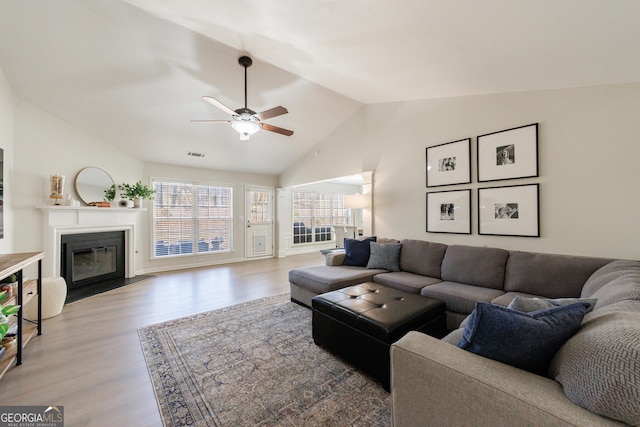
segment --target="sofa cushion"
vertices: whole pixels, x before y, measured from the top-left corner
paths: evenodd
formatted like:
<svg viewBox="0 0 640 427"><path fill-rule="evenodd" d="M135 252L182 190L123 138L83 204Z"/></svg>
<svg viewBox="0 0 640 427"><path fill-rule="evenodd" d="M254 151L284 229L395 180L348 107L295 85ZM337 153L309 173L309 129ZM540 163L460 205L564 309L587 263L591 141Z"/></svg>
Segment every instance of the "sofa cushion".
<svg viewBox="0 0 640 427"><path fill-rule="evenodd" d="M566 396L576 404L593 412L608 417L636 426L640 426L640 338L640 301L622 301L594 311L586 316L582 327L556 354L549 368L549 375L561 383Z"/></svg>
<svg viewBox="0 0 640 427"><path fill-rule="evenodd" d="M349 266L357 266L366 267L369 260L370 252L370 242L376 241L375 235L374 237L368 237L362 240L345 238L344 243L345 251L346 255L342 265Z"/></svg>
<svg viewBox="0 0 640 427"><path fill-rule="evenodd" d="M455 346L458 342L459 343L462 338L462 334L464 329L464 327L460 327L450 332L444 337L441 340Z"/></svg>
<svg viewBox="0 0 640 427"><path fill-rule="evenodd" d="M591 296L597 299L596 309L600 309L611 304L627 300L640 300L640 273L629 273L613 280L608 284L600 289Z"/></svg>
<svg viewBox="0 0 640 427"><path fill-rule="evenodd" d="M511 253L507 263L504 287L505 291L521 292L551 298L579 297L584 284L595 271L612 260L608 259L523 252L517 251Z"/></svg>
<svg viewBox="0 0 640 427"><path fill-rule="evenodd" d="M463 331L463 336L457 346L469 351L537 374L544 375L553 357L560 347L574 334L578 331L586 310L583 304L579 303L526 313L487 303L478 302Z"/></svg>
<svg viewBox="0 0 640 427"><path fill-rule="evenodd" d="M370 256L366 267L372 269L385 269L392 272L396 272L400 270L399 265L399 258L401 247L401 243L384 243L370 242Z"/></svg>
<svg viewBox="0 0 640 427"><path fill-rule="evenodd" d="M550 308L558 306L570 305L579 302L585 305L586 313L592 311L597 301L596 299L564 298L555 299L539 298L536 297L532 298L527 298L519 296L516 296L508 306L508 308L523 312L531 312Z"/></svg>
<svg viewBox="0 0 640 427"><path fill-rule="evenodd" d="M447 248L445 244L409 239L405 239L401 241L402 247L400 254L400 267L402 271L418 274L431 277L441 278L441 266L444 255Z"/></svg>
<svg viewBox="0 0 640 427"><path fill-rule="evenodd" d="M377 269L366 269L361 267L341 266L309 266L290 270L288 274L289 281L314 293L319 294L366 282L370 282L376 274L383 273L387 270Z"/></svg>
<svg viewBox="0 0 640 427"><path fill-rule="evenodd" d="M517 292L507 292L490 301L493 305L494 304L500 305L506 307L511 303L516 296L528 298L532 298L537 296L535 295Z"/></svg>
<svg viewBox="0 0 640 427"><path fill-rule="evenodd" d="M421 295L440 300L445 302L447 311L465 314L469 314L474 310L476 302L489 302L501 295L504 291L494 289L452 282L441 282L425 287L420 291Z"/></svg>
<svg viewBox="0 0 640 427"><path fill-rule="evenodd" d="M441 282L441 279L411 273L403 271L398 272L382 273L374 276L373 281L376 283L409 292L419 294L422 288L437 283Z"/></svg>
<svg viewBox="0 0 640 427"><path fill-rule="evenodd" d="M444 281L449 281L502 290L504 281L506 264L509 252L503 249L465 246L461 245L453 245L448 247L442 262L441 271L441 276Z"/></svg>
<svg viewBox="0 0 640 427"><path fill-rule="evenodd" d="M640 262L628 260L616 260L605 265L593 273L586 282L582 288L581 297L586 298L590 298L597 291L605 285L613 281L613 280L629 273L640 273Z"/></svg>
<svg viewBox="0 0 640 427"><path fill-rule="evenodd" d="M582 296L585 297L597 298L596 311L611 304L626 300L640 300L640 262L620 260L622 261L615 261L602 268L592 275L583 288Z"/></svg>

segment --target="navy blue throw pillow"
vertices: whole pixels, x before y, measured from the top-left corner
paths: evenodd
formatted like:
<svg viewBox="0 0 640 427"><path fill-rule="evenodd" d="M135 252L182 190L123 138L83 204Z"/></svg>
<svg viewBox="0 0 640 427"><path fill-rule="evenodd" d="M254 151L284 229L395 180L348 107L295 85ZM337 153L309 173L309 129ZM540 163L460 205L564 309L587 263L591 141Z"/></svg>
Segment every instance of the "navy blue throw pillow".
<svg viewBox="0 0 640 427"><path fill-rule="evenodd" d="M579 330L586 311L585 304L578 303L525 313L489 303L478 302L463 331L463 336L457 346L479 355L492 359L541 375L546 375L548 366L555 354L565 342Z"/></svg>
<svg viewBox="0 0 640 427"><path fill-rule="evenodd" d="M370 255L370 243L376 241L376 237L372 236L362 240L345 238L344 241L344 245L346 256L343 262L343 265L350 266L359 266L366 267L368 263Z"/></svg>

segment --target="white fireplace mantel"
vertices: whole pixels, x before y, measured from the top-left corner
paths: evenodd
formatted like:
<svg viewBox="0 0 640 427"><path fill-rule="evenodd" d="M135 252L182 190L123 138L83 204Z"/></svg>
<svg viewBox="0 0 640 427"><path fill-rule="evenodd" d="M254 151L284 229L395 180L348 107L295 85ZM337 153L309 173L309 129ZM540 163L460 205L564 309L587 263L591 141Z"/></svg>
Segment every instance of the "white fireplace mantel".
<svg viewBox="0 0 640 427"><path fill-rule="evenodd" d="M125 231L125 277L130 278L135 277L135 226L137 214L147 209L115 208L80 207L60 206L38 206L37 208L43 212L43 224L45 257L43 261L43 276L56 277L60 275L61 243L61 235L116 231Z"/></svg>

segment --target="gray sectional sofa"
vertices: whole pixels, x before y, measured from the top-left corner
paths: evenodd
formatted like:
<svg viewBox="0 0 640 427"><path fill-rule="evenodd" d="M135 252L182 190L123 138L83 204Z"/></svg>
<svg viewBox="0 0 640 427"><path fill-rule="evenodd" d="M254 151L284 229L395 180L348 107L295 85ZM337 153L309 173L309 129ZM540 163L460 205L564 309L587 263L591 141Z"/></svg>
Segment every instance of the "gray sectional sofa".
<svg viewBox="0 0 640 427"><path fill-rule="evenodd" d="M310 307L313 296L355 284L369 281L444 301L446 305L448 335L441 340L412 331L391 347L392 392L394 425L625 425L640 425L640 262L632 261L514 251L495 248L450 245L408 239L400 242L399 271L343 266L344 253L329 253L325 265L293 269L289 275L292 300ZM538 375L456 347L464 330L463 322L474 310L478 302L507 307L516 298L591 298L597 300L592 311L585 315L580 328L555 354L546 375Z"/></svg>

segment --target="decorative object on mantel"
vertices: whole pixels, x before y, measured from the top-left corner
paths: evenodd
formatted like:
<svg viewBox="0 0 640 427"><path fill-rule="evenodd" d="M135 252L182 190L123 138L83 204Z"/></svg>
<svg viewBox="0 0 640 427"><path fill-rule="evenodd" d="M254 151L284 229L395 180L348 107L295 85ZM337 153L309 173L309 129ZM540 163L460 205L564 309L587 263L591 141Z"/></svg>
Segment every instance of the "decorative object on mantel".
<svg viewBox="0 0 640 427"><path fill-rule="evenodd" d="M102 201L98 202L91 202L90 201L89 206L93 206L101 208L109 208L111 207L111 203L108 201Z"/></svg>
<svg viewBox="0 0 640 427"><path fill-rule="evenodd" d="M93 202L102 201L106 200L111 201L115 196L115 183L112 177L103 169L95 167L87 167L78 172L75 178L75 189L81 201L88 205ZM109 198L112 192L112 196L109 200Z"/></svg>
<svg viewBox="0 0 640 427"><path fill-rule="evenodd" d="M55 205L60 205L60 200L64 198L63 194L65 177L62 175L50 175L50 181L51 193L49 197L55 200Z"/></svg>
<svg viewBox="0 0 640 427"><path fill-rule="evenodd" d="M133 202L130 200L125 199L121 199L118 203L118 206L122 208L129 208L133 207Z"/></svg>
<svg viewBox="0 0 640 427"><path fill-rule="evenodd" d="M132 185L124 183L118 186L120 190L124 190L121 196L129 200L132 200L134 204L134 208L140 208L142 199L153 199L155 194L155 190L138 180L136 183Z"/></svg>

